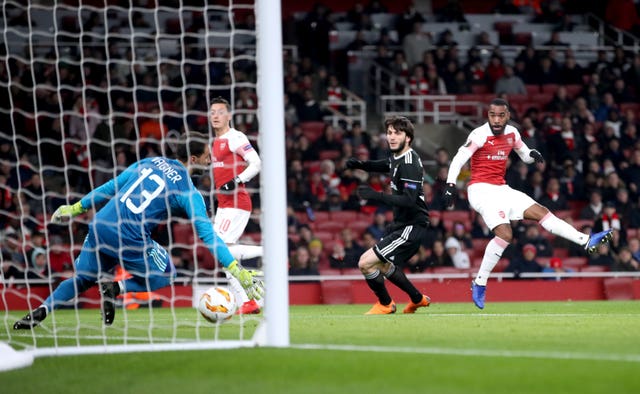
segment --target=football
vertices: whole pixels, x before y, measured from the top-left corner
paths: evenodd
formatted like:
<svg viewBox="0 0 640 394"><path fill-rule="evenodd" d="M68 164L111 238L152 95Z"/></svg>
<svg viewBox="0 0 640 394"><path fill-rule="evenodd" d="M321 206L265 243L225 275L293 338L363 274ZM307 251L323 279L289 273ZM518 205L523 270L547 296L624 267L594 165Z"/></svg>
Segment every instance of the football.
<svg viewBox="0 0 640 394"><path fill-rule="evenodd" d="M208 321L212 323L223 323L232 318L237 308L237 306L234 295L227 287L215 286L203 293L199 301L198 308L201 315Z"/></svg>

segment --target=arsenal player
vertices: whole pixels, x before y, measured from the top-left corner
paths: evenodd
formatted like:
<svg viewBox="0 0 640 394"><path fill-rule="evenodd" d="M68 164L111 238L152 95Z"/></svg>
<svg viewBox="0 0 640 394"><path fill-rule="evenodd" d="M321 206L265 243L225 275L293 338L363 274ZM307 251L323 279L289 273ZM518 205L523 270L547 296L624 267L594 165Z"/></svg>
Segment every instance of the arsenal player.
<svg viewBox="0 0 640 394"><path fill-rule="evenodd" d="M252 210L251 198L246 188L245 184L258 174L261 168L261 159L245 134L229 126L232 115L229 102L220 96L211 101L209 117L211 125L215 136L212 149L212 156L213 178L217 194L218 206L214 218L214 229L219 236L227 245L233 256L239 261L262 256L263 252L262 246L252 245L242 245L237 243L247 224ZM245 314L260 313L260 307L255 300L250 300L235 278L229 277L230 285L238 299L243 302L238 312Z"/></svg>
<svg viewBox="0 0 640 394"><path fill-rule="evenodd" d="M495 98L489 105L487 122L473 130L452 160L449 169L443 199L446 206L451 206L457 193L456 182L463 165L471 158L471 179L468 184L467 193L470 206L480 214L494 235L486 247L479 271L471 285L473 301L478 308L484 309L487 280L506 247L511 243L513 236L510 221L526 219L538 221L542 227L553 234L564 238L583 246L588 253L595 252L599 244L609 242L612 238L611 229L589 235L580 232L563 220L557 217L545 207L539 204L529 196L508 186L504 179L508 157L513 149L525 163L544 162L543 156L537 150L528 148L515 127L508 124L510 118L509 105L504 99Z"/></svg>

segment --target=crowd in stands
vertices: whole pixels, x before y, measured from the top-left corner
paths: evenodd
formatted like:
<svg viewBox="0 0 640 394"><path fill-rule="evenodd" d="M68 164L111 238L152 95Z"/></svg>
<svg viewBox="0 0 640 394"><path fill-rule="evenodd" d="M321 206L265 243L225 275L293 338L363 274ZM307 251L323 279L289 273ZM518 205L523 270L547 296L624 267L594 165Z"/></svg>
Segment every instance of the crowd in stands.
<svg viewBox="0 0 640 394"><path fill-rule="evenodd" d="M470 47L462 63L458 46L449 33L424 34L425 18L413 5L396 18L397 41L386 31L375 44L376 64L405 79L410 94L484 94L483 98L500 95L512 102L512 119L519 124L524 142L541 151L547 162L528 166L515 157L508 166L507 181L553 210L564 214L584 231L614 228L616 236L610 247L602 247L596 256L587 257L580 248L564 244L526 222L516 227L514 246L508 249L502 267L518 273L527 270L561 269L562 259L580 257L588 265L618 270L638 270L640 251L640 147L637 112L640 95L640 55L617 47L614 51L600 50L596 60L586 66L578 64L572 50L554 34L542 49L526 44L512 63L506 61L498 46L490 45L486 34L478 34L478 46ZM39 251L47 247L33 241L47 231L51 270L62 273L71 268L73 251L53 253L55 244L81 243L88 219L75 221L70 226L44 226L46 216L70 196L79 196L110 178L139 158L165 152L160 140L191 130L208 132L206 96L232 99L237 112L233 126L255 137L258 128L255 91L248 87L211 89L201 84L204 80L215 86L256 82L255 63L236 61L231 75L221 53L208 53L187 40L184 53L153 66L126 63L137 55L116 39L107 46L91 45L91 38L68 57L101 60L82 64L30 63L15 57L0 64L0 80L17 82L13 91L3 90L0 106L40 114L37 118L0 111L0 124L12 124L20 138L0 140L0 219L3 260L36 276L41 272ZM376 190L389 192L388 177L345 168L346 158L381 159L389 156L383 134L357 122L337 126L323 121L328 110L320 102L338 102L344 97L344 59L331 57L329 34L335 23L330 9L318 2L284 37L299 47L300 59L285 55L285 108L289 241L291 274L314 274L331 269L346 273L356 268L360 253L373 245L391 219L389 206L361 202L354 191L363 182ZM452 210L467 215L455 221L440 200L452 153L440 148L432 160L436 163L425 176L424 193L431 211L431 229L418 254L403 267L409 272L429 272L440 266L470 273L477 264L490 233L482 219L470 212L463 188L470 172L463 170L457 186L462 190ZM372 28L370 15L387 11L383 1L357 2L345 17L362 31ZM557 32L573 28L559 1L557 7L534 10L537 21L559 21ZM433 11L438 21L466 21L460 1L448 1L446 7ZM247 238L259 241L260 225L254 214ZM358 35L348 48L356 51L372 44ZM197 32L205 22L195 14L186 31ZM211 197L210 178L198 179L200 190ZM504 12L513 2L497 1L495 10ZM191 269L193 262L177 259L178 268ZM531 244L536 248L537 265L531 264ZM545 98L534 102L531 86ZM222 56L206 64L201 61L211 55ZM488 49L492 52L487 61L479 54ZM250 27L254 22L249 17L241 21ZM254 205L259 213L259 197L256 192ZM61 107L71 115L59 116ZM184 82L194 87L183 92ZM101 23L90 17L85 23ZM17 156L17 164L5 160ZM16 245L15 238L29 240ZM635 30L635 22L625 29Z"/></svg>

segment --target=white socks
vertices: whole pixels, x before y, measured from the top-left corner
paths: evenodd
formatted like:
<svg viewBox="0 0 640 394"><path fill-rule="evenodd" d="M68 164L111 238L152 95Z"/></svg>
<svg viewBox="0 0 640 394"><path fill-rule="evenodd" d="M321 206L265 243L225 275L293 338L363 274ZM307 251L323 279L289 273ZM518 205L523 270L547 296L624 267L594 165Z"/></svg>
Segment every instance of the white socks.
<svg viewBox="0 0 640 394"><path fill-rule="evenodd" d="M259 245L250 245L234 244L227 247L235 259L239 261L260 257L263 255L263 247Z"/></svg>
<svg viewBox="0 0 640 394"><path fill-rule="evenodd" d="M553 234L564 238L580 245L585 245L588 241L590 235L582 233L577 230L567 222L555 216L553 213L550 212L542 218L539 222L544 229Z"/></svg>
<svg viewBox="0 0 640 394"><path fill-rule="evenodd" d="M486 286L491 272L501 257L508 244L507 242L500 238L495 237L486 245L485 251L480 268L474 282L478 285Z"/></svg>

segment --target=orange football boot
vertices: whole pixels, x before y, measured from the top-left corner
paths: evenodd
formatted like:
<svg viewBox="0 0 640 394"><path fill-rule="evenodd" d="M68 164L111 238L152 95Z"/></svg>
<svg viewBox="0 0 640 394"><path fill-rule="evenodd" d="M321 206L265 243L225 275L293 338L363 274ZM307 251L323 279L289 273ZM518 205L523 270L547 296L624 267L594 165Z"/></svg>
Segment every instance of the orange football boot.
<svg viewBox="0 0 640 394"><path fill-rule="evenodd" d="M373 305L373 306L369 311L364 314L369 315L373 315L392 314L396 312L396 306L395 302L391 301L391 303L387 305L383 305L379 302Z"/></svg>
<svg viewBox="0 0 640 394"><path fill-rule="evenodd" d="M404 307L403 313L407 314L411 314L415 313L418 308L423 307L428 307L430 304L430 299L428 296L424 295L423 296L422 300L418 303L414 303L410 301L405 308Z"/></svg>

